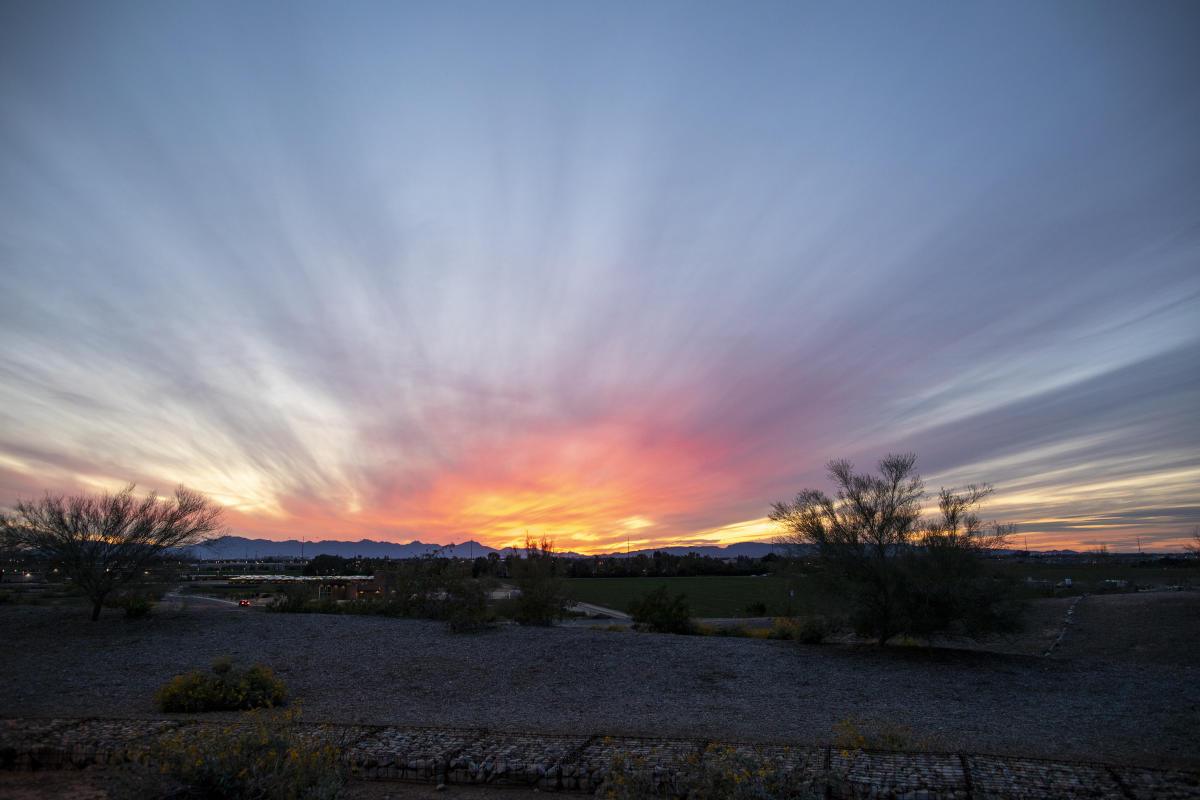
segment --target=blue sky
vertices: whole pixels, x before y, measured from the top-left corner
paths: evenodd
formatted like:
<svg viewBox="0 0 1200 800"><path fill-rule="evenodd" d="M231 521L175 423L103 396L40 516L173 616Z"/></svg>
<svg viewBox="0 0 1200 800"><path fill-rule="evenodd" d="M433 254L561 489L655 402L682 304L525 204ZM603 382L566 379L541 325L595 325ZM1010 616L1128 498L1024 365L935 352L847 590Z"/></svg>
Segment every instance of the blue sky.
<svg viewBox="0 0 1200 800"><path fill-rule="evenodd" d="M888 451L915 451L929 487L993 482L990 516L1016 523L1033 546L1173 547L1200 521L1200 92L1200 13L1192 3L429 3L44 3L0 5L0 498L137 484L166 491L182 481L226 503L234 531L248 535L510 543L531 530L580 551L622 543L765 538L768 506L804 487L827 488L824 463L845 456L866 469Z"/></svg>

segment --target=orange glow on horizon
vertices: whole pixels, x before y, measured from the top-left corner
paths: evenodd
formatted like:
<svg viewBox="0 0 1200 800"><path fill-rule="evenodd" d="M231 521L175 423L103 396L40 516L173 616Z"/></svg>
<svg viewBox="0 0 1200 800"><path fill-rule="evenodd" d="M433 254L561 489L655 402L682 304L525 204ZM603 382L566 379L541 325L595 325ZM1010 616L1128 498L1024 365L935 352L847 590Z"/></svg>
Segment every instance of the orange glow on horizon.
<svg viewBox="0 0 1200 800"><path fill-rule="evenodd" d="M524 547L526 533L536 540L551 539L556 550L595 555L633 550L673 547L727 546L741 542L772 542L781 532L764 517L701 530L655 531L662 526L630 529L628 538L620 531L600 533L590 528L583 516L571 520L521 523L506 519L476 533L439 531L427 527L429 533L403 537L379 534L377 528L364 520L349 521L343 518L273 520L233 512L226 515L234 533L251 538L317 540L348 540L371 539L406 544L412 541L449 545L473 540L491 548ZM1143 551L1150 553L1179 552L1191 540L1185 532L1155 531L1142 526L1124 526L1062 521L1064 530L1055 531L1040 527L1052 520L1039 520L1019 525L1017 534L1009 540L1008 547L1017 550L1024 549L1027 541L1030 551L1065 550L1088 551L1106 543L1112 552L1134 552L1140 535Z"/></svg>
<svg viewBox="0 0 1200 800"><path fill-rule="evenodd" d="M552 539L556 549L590 554L660 546L682 539L719 543L746 540L744 531L697 531L683 527L672 519L693 512L703 499L729 491L736 483L709 465L720 462L720 444L660 433L650 438L634 425L602 421L578 429L528 433L501 443L478 444L454 467L437 473L432 480L416 489L395 489L372 498L354 491L352 504L338 500L325 503L295 497L276 504L281 513L265 513L264 503L228 503L227 514L231 527L271 538L416 540L445 544L473 539L489 547L524 546L526 537Z"/></svg>
<svg viewBox="0 0 1200 800"><path fill-rule="evenodd" d="M234 535L266 539L416 541L445 545L473 540L490 547L523 546L527 537L553 540L556 550L595 554L673 546L723 546L746 541L770 542L781 534L766 518L728 510L725 524L704 524L706 508L737 509L742 493L760 476L730 473L727 442L655 429L651 434L637 422L602 421L580 426L563 426L502 435L475 445L436 470L414 471L418 478L372 489L345 473L318 489L294 490L247 466L190 473L182 480L224 506L227 526ZM1170 505L1198 516L1196 504L1178 503L1200 477L1200 470L1175 468L1088 483L1075 473L1049 483L1045 472L999 486L982 511L983 518L1018 523L1010 548L1091 550L1104 543L1113 552L1181 550L1192 533L1155 516L1155 509ZM84 492L120 488L124 483L81 472L69 481Z"/></svg>

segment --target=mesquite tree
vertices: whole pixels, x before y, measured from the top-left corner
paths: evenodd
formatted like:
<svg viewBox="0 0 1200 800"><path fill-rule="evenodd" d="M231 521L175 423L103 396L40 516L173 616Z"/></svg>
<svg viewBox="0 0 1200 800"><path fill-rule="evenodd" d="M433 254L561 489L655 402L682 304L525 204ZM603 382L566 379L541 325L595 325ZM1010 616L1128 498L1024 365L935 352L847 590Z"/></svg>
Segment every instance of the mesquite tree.
<svg viewBox="0 0 1200 800"><path fill-rule="evenodd" d="M11 516L0 516L0 527L9 546L42 559L56 567L79 588L92 603L92 621L97 620L104 600L114 590L137 579L170 550L201 541L221 530L222 509L201 493L179 486L172 499L160 499L153 491L141 499L135 498L133 483L120 492L95 495L46 495L38 501L17 501Z"/></svg>
<svg viewBox="0 0 1200 800"><path fill-rule="evenodd" d="M803 490L790 502L776 502L768 517L785 529L780 544L814 546L826 570L844 592L858 633L875 637L881 645L896 634L924 635L951 630L974 634L1010 629L1017 623L1019 608L1003 584L984 573L981 554L1002 544L1011 529L999 525L988 534L973 510L991 493L991 486L969 486L959 494L943 489L939 494L940 518L924 524L921 518L921 502L925 495L922 481L915 471L915 454L889 455L879 462L879 475L855 472L852 463L842 460L830 462L828 471L837 488L836 498L814 489Z"/></svg>

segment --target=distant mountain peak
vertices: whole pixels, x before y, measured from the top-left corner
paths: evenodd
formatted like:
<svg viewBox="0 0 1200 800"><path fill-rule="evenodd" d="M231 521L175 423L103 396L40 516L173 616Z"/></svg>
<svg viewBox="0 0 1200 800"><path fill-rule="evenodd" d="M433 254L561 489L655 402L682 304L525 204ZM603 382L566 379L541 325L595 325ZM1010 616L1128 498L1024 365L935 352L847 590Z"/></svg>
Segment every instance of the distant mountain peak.
<svg viewBox="0 0 1200 800"><path fill-rule="evenodd" d="M249 558L312 557L323 554L349 558L357 557L398 559L419 557L442 551L449 551L460 557L465 553L483 557L495 552L502 556L524 548L493 548L473 540L441 545L414 540L406 544L366 539L355 541L290 539L282 541L227 535L182 549L185 554L195 558L228 560ZM657 551L681 556L690 553L720 558L743 556L757 558L779 550L777 545L760 542L742 542L723 546L713 545L690 546L686 545L670 545L627 552L617 551L596 556L604 558L636 557L640 555L652 556ZM571 552L558 553L566 557L593 557Z"/></svg>

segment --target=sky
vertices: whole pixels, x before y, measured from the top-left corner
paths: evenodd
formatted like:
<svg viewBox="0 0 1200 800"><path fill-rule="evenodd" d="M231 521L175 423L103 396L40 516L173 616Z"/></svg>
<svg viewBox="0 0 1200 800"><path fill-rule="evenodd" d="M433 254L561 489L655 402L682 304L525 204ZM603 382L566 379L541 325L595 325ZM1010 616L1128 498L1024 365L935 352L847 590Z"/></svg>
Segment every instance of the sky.
<svg viewBox="0 0 1200 800"><path fill-rule="evenodd" d="M806 2L5 2L0 3L0 505L57 492L194 487L225 506L229 532L249 537L515 544L532 534L574 552L772 539L768 508L807 487L832 491L825 464L842 457L869 471L888 452L914 452L928 489L991 482L986 518L1018 524L1018 547L1176 550L1200 521L1200 10L1193 2L816 3Z"/></svg>

